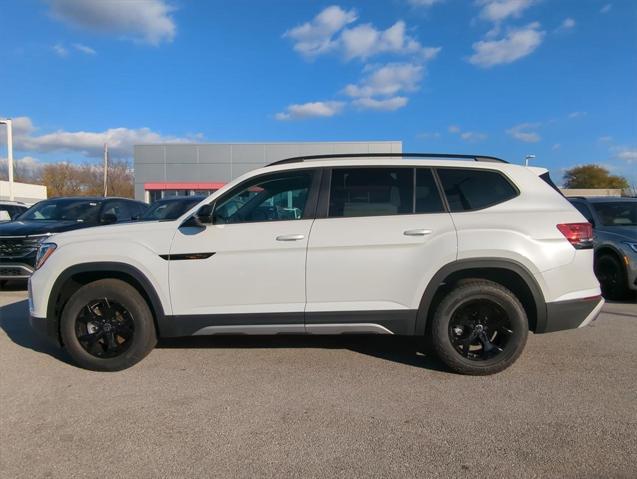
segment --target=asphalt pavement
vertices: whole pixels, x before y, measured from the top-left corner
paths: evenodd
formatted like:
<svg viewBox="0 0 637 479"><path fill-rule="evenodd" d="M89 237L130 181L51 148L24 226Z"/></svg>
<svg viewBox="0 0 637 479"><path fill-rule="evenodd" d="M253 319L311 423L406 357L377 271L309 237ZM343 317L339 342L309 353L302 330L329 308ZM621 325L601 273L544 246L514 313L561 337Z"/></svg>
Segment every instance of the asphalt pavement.
<svg viewBox="0 0 637 479"><path fill-rule="evenodd" d="M607 304L601 317L588 328L530 337L524 354L511 369L490 377L466 377L448 373L437 360L421 354L412 340L393 337L207 337L165 341L137 366L119 373L95 373L74 367L65 354L34 335L28 327L26 295L19 284L14 291L0 291L0 476L4 478L145 477L485 477L637 478L637 306L634 302Z"/></svg>

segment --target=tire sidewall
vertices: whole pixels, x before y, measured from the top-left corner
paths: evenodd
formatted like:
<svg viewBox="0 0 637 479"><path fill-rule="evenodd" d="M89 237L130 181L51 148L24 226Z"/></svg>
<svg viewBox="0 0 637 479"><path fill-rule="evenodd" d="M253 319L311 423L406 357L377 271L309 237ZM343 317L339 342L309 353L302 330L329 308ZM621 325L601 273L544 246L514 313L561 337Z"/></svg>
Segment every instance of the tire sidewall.
<svg viewBox="0 0 637 479"><path fill-rule="evenodd" d="M117 371L130 367L145 357L156 344L156 335L152 315L146 302L134 288L123 281L115 280L101 280L83 286L73 295L64 308L60 323L60 333L64 347L75 361L81 366L88 369L103 371ZM121 304L132 316L134 327L134 332L131 344L121 355L111 358L99 358L86 351L79 342L76 335L75 328L78 314L90 301L102 298L107 298Z"/></svg>

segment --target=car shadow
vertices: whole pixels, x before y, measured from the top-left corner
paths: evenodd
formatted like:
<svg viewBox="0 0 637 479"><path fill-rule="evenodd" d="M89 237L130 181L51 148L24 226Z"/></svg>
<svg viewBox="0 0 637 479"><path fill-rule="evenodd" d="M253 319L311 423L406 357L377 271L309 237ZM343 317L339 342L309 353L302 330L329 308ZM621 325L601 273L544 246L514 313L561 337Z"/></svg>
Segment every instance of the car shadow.
<svg viewBox="0 0 637 479"><path fill-rule="evenodd" d="M196 348L209 349L248 349L257 348L274 349L278 348L301 349L307 348L322 349L345 349L381 359L424 369L439 371L447 371L443 364L432 354L424 353L421 342L414 338L402 336L368 335L272 335L268 336L252 335L229 335L203 336L180 338L166 338L159 341L158 348L182 349Z"/></svg>
<svg viewBox="0 0 637 479"><path fill-rule="evenodd" d="M0 288L0 292L7 291L27 291L27 280L6 280L6 284L3 284Z"/></svg>
<svg viewBox="0 0 637 479"><path fill-rule="evenodd" d="M49 355L59 360L68 364L72 364L69 356L60 348L49 342L46 338L42 337L30 327L28 319L28 304L27 300L20 300L0 307L0 327L7 335L11 341L19 346L32 350L36 352Z"/></svg>

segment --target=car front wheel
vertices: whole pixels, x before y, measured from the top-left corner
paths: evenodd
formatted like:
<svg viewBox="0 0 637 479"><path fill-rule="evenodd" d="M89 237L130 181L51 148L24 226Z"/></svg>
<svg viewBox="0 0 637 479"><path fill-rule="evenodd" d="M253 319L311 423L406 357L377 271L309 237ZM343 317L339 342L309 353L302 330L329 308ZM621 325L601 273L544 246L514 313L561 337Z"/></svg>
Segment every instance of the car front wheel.
<svg viewBox="0 0 637 479"><path fill-rule="evenodd" d="M152 314L145 300L135 288L126 282L115 279L103 279L84 285L74 293L64 308L60 323L60 334L65 348L77 364L87 369L99 371L116 371L128 368L141 360L152 350L156 343L156 333Z"/></svg>
<svg viewBox="0 0 637 479"><path fill-rule="evenodd" d="M494 374L505 369L515 362L524 349L529 329L527 316L523 307L515 295L501 284L485 280L466 280L457 284L442 300L438 306L434 315L431 330L433 347L438 356L451 370L461 374L478 375Z"/></svg>

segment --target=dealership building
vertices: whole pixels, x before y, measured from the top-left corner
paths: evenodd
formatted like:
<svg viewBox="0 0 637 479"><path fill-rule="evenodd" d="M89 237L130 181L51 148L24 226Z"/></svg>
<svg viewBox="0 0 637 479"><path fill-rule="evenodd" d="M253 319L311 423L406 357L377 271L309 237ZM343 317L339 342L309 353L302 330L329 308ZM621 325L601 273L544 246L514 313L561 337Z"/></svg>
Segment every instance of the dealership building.
<svg viewBox="0 0 637 479"><path fill-rule="evenodd" d="M225 143L187 144L159 144L135 145L134 153L135 199L150 202L163 197L170 196L202 194L210 194L235 178L245 173L273 162L292 157L311 155L358 153L402 153L402 141L381 141L377 142L315 142L293 143Z"/></svg>

